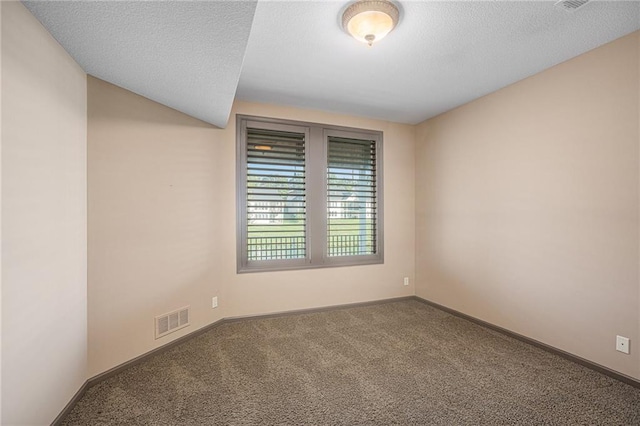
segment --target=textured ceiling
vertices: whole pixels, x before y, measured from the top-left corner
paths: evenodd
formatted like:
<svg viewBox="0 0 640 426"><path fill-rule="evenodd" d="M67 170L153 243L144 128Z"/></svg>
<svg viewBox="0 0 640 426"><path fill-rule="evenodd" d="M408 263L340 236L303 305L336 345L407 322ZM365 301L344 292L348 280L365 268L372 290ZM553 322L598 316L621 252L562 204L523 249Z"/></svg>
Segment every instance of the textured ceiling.
<svg viewBox="0 0 640 426"><path fill-rule="evenodd" d="M87 73L127 89L195 117L221 127L226 126L234 97L255 10L257 0L251 1L24 1L25 5L42 23Z"/></svg>
<svg viewBox="0 0 640 426"><path fill-rule="evenodd" d="M371 48L352 39L340 27L340 16L349 1L261 0L256 7L256 0L211 0L202 1L24 1L30 10L88 73L220 127L226 126L234 97L244 100L312 108L406 123L417 123L513 83L640 28L640 1L593 1L570 14L554 5L554 1L400 1L401 16L399 26L382 41Z"/></svg>
<svg viewBox="0 0 640 426"><path fill-rule="evenodd" d="M401 1L401 16L399 25L392 33L371 48L350 38L340 27L339 18L347 2L279 1L259 1L237 93L239 99L327 110L400 122L417 123L513 83L640 28L640 3L627 1L592 1L572 14L547 1L530 2L526 1Z"/></svg>

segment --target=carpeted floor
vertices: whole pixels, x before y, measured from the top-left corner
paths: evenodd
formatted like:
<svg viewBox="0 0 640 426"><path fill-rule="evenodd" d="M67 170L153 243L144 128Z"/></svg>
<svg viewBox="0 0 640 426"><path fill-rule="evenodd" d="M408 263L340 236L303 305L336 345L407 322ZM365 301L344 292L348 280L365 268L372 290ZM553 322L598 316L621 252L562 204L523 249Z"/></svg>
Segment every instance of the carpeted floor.
<svg viewBox="0 0 640 426"><path fill-rule="evenodd" d="M66 419L65 425L513 425L640 425L640 390L546 352L416 301L403 301L314 313L227 323L92 387Z"/></svg>

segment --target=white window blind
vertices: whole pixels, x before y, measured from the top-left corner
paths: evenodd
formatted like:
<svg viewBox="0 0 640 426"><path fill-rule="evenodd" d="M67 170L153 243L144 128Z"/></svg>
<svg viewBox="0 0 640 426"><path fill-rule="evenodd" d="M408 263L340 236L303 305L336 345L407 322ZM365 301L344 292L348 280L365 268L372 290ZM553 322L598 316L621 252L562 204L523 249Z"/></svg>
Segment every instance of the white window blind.
<svg viewBox="0 0 640 426"><path fill-rule="evenodd" d="M247 237L246 242L248 261L287 259L300 259L306 257L306 185L305 134L261 129L247 128L247 157L246 182L247 186L246 209Z"/></svg>
<svg viewBox="0 0 640 426"><path fill-rule="evenodd" d="M377 253L377 197L376 142L372 140L353 139L329 136L328 141L327 162L327 252L329 257L336 256L372 255Z"/></svg>

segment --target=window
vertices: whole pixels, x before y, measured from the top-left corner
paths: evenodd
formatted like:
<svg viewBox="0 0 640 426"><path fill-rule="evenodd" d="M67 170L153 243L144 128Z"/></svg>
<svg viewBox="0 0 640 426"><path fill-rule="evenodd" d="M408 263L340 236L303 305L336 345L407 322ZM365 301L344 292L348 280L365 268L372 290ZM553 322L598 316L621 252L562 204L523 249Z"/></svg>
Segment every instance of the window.
<svg viewBox="0 0 640 426"><path fill-rule="evenodd" d="M237 132L238 272L245 272L383 263L382 136L381 132L238 115L237 120Z"/></svg>
<svg viewBox="0 0 640 426"><path fill-rule="evenodd" d="M356 139L329 135L327 139L327 202L329 206L327 224L328 256L375 255L377 250L377 213L376 209L377 193L376 152L376 141Z"/></svg>

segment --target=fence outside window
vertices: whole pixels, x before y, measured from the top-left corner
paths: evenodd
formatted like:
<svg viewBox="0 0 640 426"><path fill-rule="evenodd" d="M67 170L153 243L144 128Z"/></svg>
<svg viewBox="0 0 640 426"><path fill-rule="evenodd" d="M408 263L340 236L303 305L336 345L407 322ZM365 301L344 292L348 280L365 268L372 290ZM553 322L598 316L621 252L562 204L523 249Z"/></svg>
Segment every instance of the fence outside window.
<svg viewBox="0 0 640 426"><path fill-rule="evenodd" d="M305 237L248 237L248 252L251 260L295 259L305 257ZM328 252L328 256L342 256L357 255L363 253L361 245L364 241L359 235L334 235L329 237Z"/></svg>

